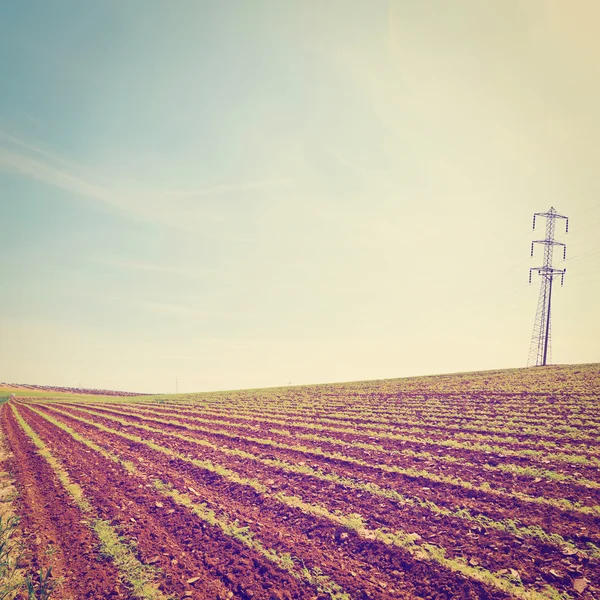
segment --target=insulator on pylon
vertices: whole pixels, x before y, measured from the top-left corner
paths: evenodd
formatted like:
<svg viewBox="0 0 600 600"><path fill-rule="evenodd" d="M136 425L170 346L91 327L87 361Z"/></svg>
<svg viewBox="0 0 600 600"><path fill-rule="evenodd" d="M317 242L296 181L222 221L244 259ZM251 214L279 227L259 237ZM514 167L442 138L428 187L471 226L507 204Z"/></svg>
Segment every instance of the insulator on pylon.
<svg viewBox="0 0 600 600"><path fill-rule="evenodd" d="M534 214L533 219L533 230L535 230L535 226L536 218Z"/></svg>
<svg viewBox="0 0 600 600"><path fill-rule="evenodd" d="M568 230L569 222L567 217L566 222L566 228L565 232L568 233L568 232L569 228Z"/></svg>
<svg viewBox="0 0 600 600"><path fill-rule="evenodd" d="M531 284L532 278L532 271L530 268L529 277L529 284Z"/></svg>
<svg viewBox="0 0 600 600"><path fill-rule="evenodd" d="M563 251L563 261L566 260L566 246L564 246Z"/></svg>
<svg viewBox="0 0 600 600"><path fill-rule="evenodd" d="M534 252L534 242L532 242L531 245L531 251L530 256L533 256Z"/></svg>

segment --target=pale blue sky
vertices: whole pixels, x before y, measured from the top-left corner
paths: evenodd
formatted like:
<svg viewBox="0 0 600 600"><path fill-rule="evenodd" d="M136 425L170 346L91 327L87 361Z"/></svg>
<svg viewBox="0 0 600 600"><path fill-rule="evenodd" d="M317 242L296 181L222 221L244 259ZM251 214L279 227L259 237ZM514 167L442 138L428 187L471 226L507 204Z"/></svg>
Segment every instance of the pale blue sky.
<svg viewBox="0 0 600 600"><path fill-rule="evenodd" d="M0 381L174 392L176 376L183 391L334 381L519 366L526 362L539 285L526 286L529 267L542 263L529 257L531 213L551 207L570 217L568 274L553 303L554 362L600 361L600 180L597 175L600 129L600 5L593 0L478 1L286 1L162 2L147 0L88 2L59 0L49 3L25 1L0 3L0 217L4 241L0 255Z"/></svg>

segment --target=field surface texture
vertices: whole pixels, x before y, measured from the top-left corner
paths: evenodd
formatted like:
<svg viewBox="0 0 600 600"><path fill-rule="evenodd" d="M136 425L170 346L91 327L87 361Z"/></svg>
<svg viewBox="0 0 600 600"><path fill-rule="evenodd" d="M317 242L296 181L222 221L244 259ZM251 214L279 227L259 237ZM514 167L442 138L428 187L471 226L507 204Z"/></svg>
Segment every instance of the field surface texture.
<svg viewBox="0 0 600 600"><path fill-rule="evenodd" d="M14 482L13 509L20 518L20 536L26 548L21 561L31 574L51 572L54 588L50 598L71 599L97 598L321 600L411 598L556 600L600 597L600 365L578 365L352 383L187 395L126 397L65 394L28 395L26 390L0 405L0 424L7 451L5 468Z"/></svg>

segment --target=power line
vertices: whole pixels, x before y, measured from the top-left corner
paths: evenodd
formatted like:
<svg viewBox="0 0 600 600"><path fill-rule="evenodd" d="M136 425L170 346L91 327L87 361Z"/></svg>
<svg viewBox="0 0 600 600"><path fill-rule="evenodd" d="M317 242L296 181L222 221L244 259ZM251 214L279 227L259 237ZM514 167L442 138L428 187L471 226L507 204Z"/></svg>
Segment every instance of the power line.
<svg viewBox="0 0 600 600"><path fill-rule="evenodd" d="M599 222L589 224L579 228L580 232L582 230L585 230L591 227L596 227L600 226L600 221L597 221Z"/></svg>
<svg viewBox="0 0 600 600"><path fill-rule="evenodd" d="M579 212L572 216L572 218L593 210L600 208L600 204L586 209L583 209L585 210Z"/></svg>
<svg viewBox="0 0 600 600"><path fill-rule="evenodd" d="M581 276L598 273L600 270L600 269L592 269L594 270L584 272L582 273L575 273L580 276Z"/></svg>
<svg viewBox="0 0 600 600"><path fill-rule="evenodd" d="M600 237L596 237L589 240L582 241L573 243L569 245L571 246L569 247L586 245L591 243L595 243L599 241L600 241Z"/></svg>
<svg viewBox="0 0 600 600"><path fill-rule="evenodd" d="M535 244L541 244L544 248L544 259L543 266L530 268L529 275L529 283L531 283L533 271L537 271L541 278L540 292L528 358L528 366L546 366L550 361L551 301L553 280L555 276L561 275L561 286L564 281L564 275L567 269L556 269L552 266L554 247L563 246L563 260L566 259L566 244L554 240L556 218L565 219L566 231L568 233L568 217L558 214L552 206L546 213L534 213L533 220L533 227L535 231L536 217L544 217L546 221L545 239L541 240L534 240L531 244L531 256L534 255Z"/></svg>
<svg viewBox="0 0 600 600"><path fill-rule="evenodd" d="M589 260L589 257L590 258L600 254L600 249L597 249L593 250L581 253L567 259L566 258L566 262L579 261L584 260L582 261Z"/></svg>
<svg viewBox="0 0 600 600"><path fill-rule="evenodd" d="M572 284L574 285L582 285L587 284L600 282L600 279L595 279L597 280L583 281L579 281Z"/></svg>

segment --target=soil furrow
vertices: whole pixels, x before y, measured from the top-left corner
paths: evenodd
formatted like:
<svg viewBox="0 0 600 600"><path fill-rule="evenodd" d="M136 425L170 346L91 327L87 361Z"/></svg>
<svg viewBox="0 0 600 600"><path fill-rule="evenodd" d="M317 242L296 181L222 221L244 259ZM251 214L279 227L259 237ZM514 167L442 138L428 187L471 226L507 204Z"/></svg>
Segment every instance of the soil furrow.
<svg viewBox="0 0 600 600"><path fill-rule="evenodd" d="M381 544L366 540L326 520L305 514L258 493L251 487L235 484L190 465L164 457L144 445L129 442L113 435L86 429L84 425L81 429L84 436L139 464L141 469L149 469L150 476L157 476L184 490L192 488L194 494L212 509L223 510L239 519L240 523L250 525L264 541L284 552L289 552L305 561L320 564L325 572L335 572L335 577L353 598L425 598L436 590L440 598L506 598L505 594L436 567L426 562L417 561L397 547L385 547L382 553ZM414 576L418 577L416 586L408 583Z"/></svg>
<svg viewBox="0 0 600 600"><path fill-rule="evenodd" d="M425 437L419 437L425 432L419 427L408 427L404 426L386 431L373 429L365 430L355 426L344 426L322 423L314 420L305 424L292 416L290 419L261 419L257 426L270 427L286 427L292 434L296 432L335 436L345 440L351 439L359 441L376 440L380 443L393 445L399 441L408 441L418 444L440 446L451 448L453 443L462 446L470 442L476 445L494 449L498 452L528 452L533 457L537 455L542 459L547 455L557 451L563 454L575 454L574 459L581 462L587 458L591 460L600 453L596 447L583 444L579 444L574 447L568 443L568 437L563 438L561 444L532 440L520 443L514 440L498 439L493 436L480 436L460 434L459 439L453 439L452 435L457 432L449 431L441 432ZM223 420L202 415L187 413L187 420L197 420L204 423L244 428L252 426L252 422L234 417ZM153 407L140 407L129 405L127 410L150 415L157 414ZM101 410L114 411L114 407L104 405ZM584 454L577 456L577 451ZM176 416L176 411L171 415ZM120 412L121 408L116 409Z"/></svg>
<svg viewBox="0 0 600 600"><path fill-rule="evenodd" d="M30 559L32 570L38 572L52 568L52 580L59 582L56 592L65 600L120 598L131 598L130 593L120 581L116 568L100 554L98 540L84 522L81 513L44 459L19 426L8 404L0 406L2 425L13 454L12 468L20 494L16 502L17 512L21 517L23 538L31 552Z"/></svg>
<svg viewBox="0 0 600 600"><path fill-rule="evenodd" d="M350 434L318 435L296 426L285 429L262 427L260 422L250 423L237 423L229 419L219 419L215 429L224 428L229 432L256 436L258 431L268 436L270 440L286 443L291 439L302 439L333 444L341 447L352 456L372 458L373 454L382 456L382 462L397 459L408 465L412 459L422 467L424 461L435 468L438 463L453 463L456 476L474 481L481 477L498 487L514 487L516 478L520 490L533 495L546 492L544 486L548 486L552 497L564 494L564 486L569 484L569 492L579 497L589 496L592 504L600 504L600 480L598 467L576 464L554 463L552 471L548 469L548 459L533 459L529 457L512 457L511 462L501 461L491 452L474 452L469 462L469 451L447 448L442 452L428 449L426 444L418 444L411 442L397 442ZM142 412L129 406L123 411L107 410L112 414L138 416L145 418L156 418L158 422L168 420L181 420L183 415L171 412L156 412L153 408ZM188 417L184 422L210 429L210 420ZM480 472L483 467L486 473Z"/></svg>
<svg viewBox="0 0 600 600"><path fill-rule="evenodd" d="M328 460L359 465L364 468L382 471L387 475L399 475L410 478L418 478L429 482L422 485L444 486L451 489L460 488L486 496L492 496L494 500L500 498L509 503L517 500L522 504L526 502L550 507L554 509L585 513L595 515L599 514L594 499L593 490L586 488L584 493L578 493L571 487L559 487L557 491L545 490L545 496L541 496L539 482L535 482L533 490L536 495L527 494L528 486L523 484L524 491L490 487L486 472L474 472L474 481L461 479L454 473L455 465L449 466L446 471L436 461L432 461L433 470L423 470L424 460L413 460L409 457L400 461L389 458L379 461L376 452L359 450L355 452L346 447L341 454L336 444L320 441L318 447L308 443L294 444L289 437L284 437L284 441L277 441L277 435L269 431L269 437L243 436L236 430L231 432L224 430L212 431L208 428L182 423L176 425L155 419L141 419L137 416L125 413L120 416L114 411L91 411L78 408L82 413L114 422L126 416L128 424L141 426L158 427L163 431L180 432L184 431L192 435L217 441L235 441L236 446L258 452L277 450L290 453L294 456L315 456L322 459L324 452ZM71 407L72 411L78 409Z"/></svg>
<svg viewBox="0 0 600 600"><path fill-rule="evenodd" d="M60 430L25 407L19 407L36 431L66 465L73 479L83 487L104 518L108 520L130 538L135 540L138 553L143 561L152 563L160 571L161 590L182 597L187 591L192 599L203 600L226 599L230 593L242 598L270 599L277 591L276 585L287 591L287 598L310 598L315 594L313 589L280 572L267 562L225 536L215 527L208 527L180 506L163 498L157 503L157 495L151 483L138 481L117 465L94 453L78 442L61 434Z"/></svg>
<svg viewBox="0 0 600 600"><path fill-rule="evenodd" d="M171 412L183 415L226 418L234 422L256 421L265 424L271 420L284 421L287 426L306 420L329 426L336 426L353 428L359 433L366 435L370 431L423 431L446 438L450 436L472 436L476 439L481 438L489 439L493 436L497 436L499 442L504 438L525 438L519 443L539 445L535 442L557 442L562 443L566 440L576 444L592 443L597 444L600 439L600 434L592 435L583 434L573 427L558 426L551 429L547 427L536 427L536 431L520 431L516 429L495 427L488 423L479 427L468 427L461 424L453 424L439 422L429 423L417 418L405 418L400 420L399 415L389 419L367 418L358 414L354 416L336 412L334 418L328 413L315 413L305 414L298 410L282 411L255 407L251 409L236 407L235 413L199 403L191 405L172 404L168 407L155 403L130 403L126 406L138 409L150 409L157 412ZM112 406L106 403L89 403L94 406Z"/></svg>
<svg viewBox="0 0 600 600"><path fill-rule="evenodd" d="M413 528L421 537L436 538L434 542L447 541L455 546L447 555L468 556L470 551L474 552L473 560L482 556L482 538L462 524L449 531L454 531L454 542L449 534L440 534L440 530L447 530L447 522L444 527L439 519L432 519L416 511L398 516L399 507L391 503L386 503L368 497L350 501L351 506L370 515L375 515L373 525L386 525L403 524L403 519L410 522ZM548 549L542 545L528 544L522 549L520 540L516 545L511 536L487 532L489 545L483 550L485 556L475 563L488 563L497 571L508 569L507 565L519 564L523 566L521 576L525 582L541 585L548 582L541 575L537 568L543 559L545 565L564 566L565 556L554 549L554 557L548 556ZM273 471L265 470L262 474L271 489L275 490L279 488L287 493L300 489L304 497L328 506L331 510L349 504L347 492L334 485L325 489L321 486L307 483L302 477L291 477L289 473L283 476ZM167 457L160 458L154 454L147 454L154 470L161 463L164 469L193 476L195 485L214 488L217 484L210 473L199 472L191 465L171 460ZM144 449L139 447L130 448L127 443L109 435L111 447L118 446L120 452L144 453ZM178 441L175 446L185 453L191 453L192 448L187 448ZM247 466L248 474L257 473L255 465ZM584 561L580 559L578 568L585 572ZM233 463L237 471L244 465L238 461ZM457 538L462 540L460 544L455 543ZM462 526L464 538L459 533ZM577 559L573 563L573 569L578 563ZM546 574L548 578L554 577ZM153 433L153 439L157 439Z"/></svg>

